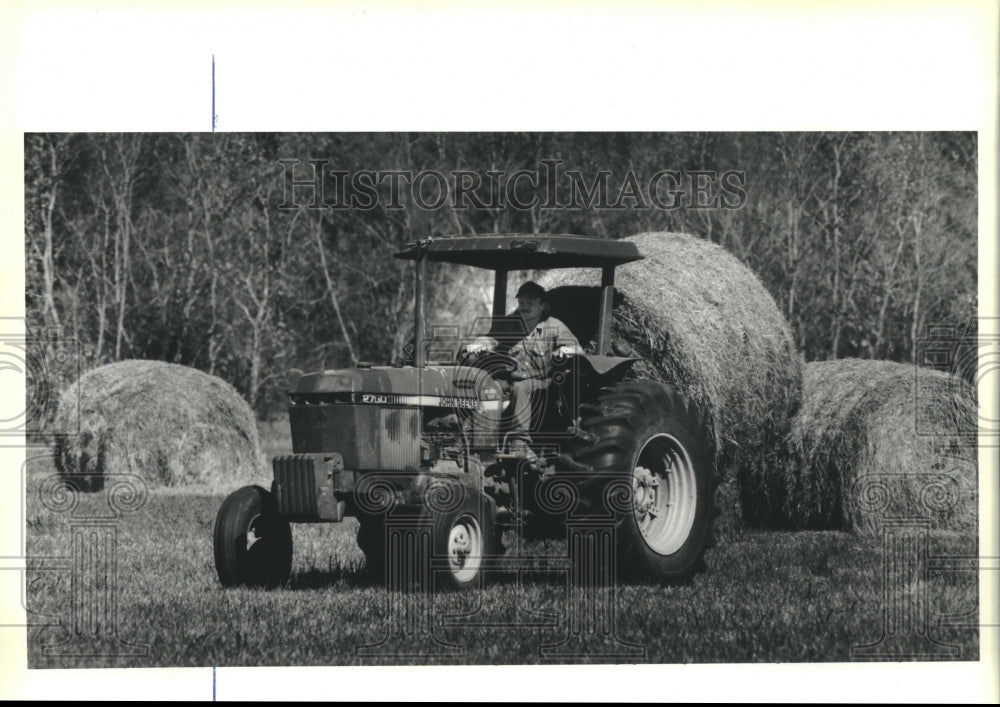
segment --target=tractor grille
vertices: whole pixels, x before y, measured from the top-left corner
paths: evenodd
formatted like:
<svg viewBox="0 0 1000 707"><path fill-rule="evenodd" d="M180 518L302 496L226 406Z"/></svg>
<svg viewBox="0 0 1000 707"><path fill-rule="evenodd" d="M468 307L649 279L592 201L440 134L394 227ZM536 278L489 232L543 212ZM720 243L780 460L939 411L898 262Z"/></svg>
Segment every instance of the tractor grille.
<svg viewBox="0 0 1000 707"><path fill-rule="evenodd" d="M419 469L420 460L419 456L420 448L419 411L415 408L380 408L379 413L379 428L381 436L379 455L380 468L386 470Z"/></svg>
<svg viewBox="0 0 1000 707"><path fill-rule="evenodd" d="M289 408L294 452L298 454L333 452L341 454L345 468L353 471L384 470L420 470L420 410L416 407L395 407L375 405L336 404L320 405L294 405Z"/></svg>

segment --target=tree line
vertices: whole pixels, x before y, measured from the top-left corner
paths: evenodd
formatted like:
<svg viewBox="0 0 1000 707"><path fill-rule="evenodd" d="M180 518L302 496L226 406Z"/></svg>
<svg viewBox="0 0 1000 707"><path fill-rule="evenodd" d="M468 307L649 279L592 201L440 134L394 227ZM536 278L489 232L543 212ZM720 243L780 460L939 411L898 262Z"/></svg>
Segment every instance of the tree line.
<svg viewBox="0 0 1000 707"><path fill-rule="evenodd" d="M193 366L232 382L262 416L283 407L286 371L394 360L412 335L413 283L409 263L391 257L407 240L449 234L561 232L613 238L650 230L686 231L718 243L754 270L783 310L807 361L853 356L912 362L928 326L944 324L974 335L977 309L977 141L974 133L644 133L30 134L25 136L25 213L26 305L29 328L56 327L78 344L84 370L128 357L157 359ZM428 289L432 321L468 322L487 313L492 291L486 274L463 268L430 267Z"/></svg>

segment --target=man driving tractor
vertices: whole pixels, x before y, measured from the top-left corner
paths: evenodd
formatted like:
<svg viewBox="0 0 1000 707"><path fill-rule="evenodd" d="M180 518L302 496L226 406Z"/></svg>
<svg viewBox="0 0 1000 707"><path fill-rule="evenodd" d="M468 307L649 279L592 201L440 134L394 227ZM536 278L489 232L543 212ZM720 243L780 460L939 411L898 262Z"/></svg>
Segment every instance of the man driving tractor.
<svg viewBox="0 0 1000 707"><path fill-rule="evenodd" d="M527 281L516 292L517 309L509 316L509 320L520 320L523 324L513 336L499 332L496 323L487 336L481 336L464 348L465 356L482 355L489 352L507 354L517 365L509 374L512 413L509 440L509 453L530 457L531 394L547 389L551 373L553 353L565 355L583 353L579 342L567 326L556 317L550 316L545 289L533 281Z"/></svg>

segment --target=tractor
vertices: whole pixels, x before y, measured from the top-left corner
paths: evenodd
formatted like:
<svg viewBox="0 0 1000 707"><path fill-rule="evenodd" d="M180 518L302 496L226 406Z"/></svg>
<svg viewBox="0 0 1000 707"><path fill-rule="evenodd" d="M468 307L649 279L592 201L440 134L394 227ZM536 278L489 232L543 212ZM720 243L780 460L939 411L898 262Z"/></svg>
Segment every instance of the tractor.
<svg viewBox="0 0 1000 707"><path fill-rule="evenodd" d="M557 537L570 518L612 526L613 547L602 548L588 562L615 579L669 583L685 581L705 568L704 553L711 545L716 477L714 446L703 415L680 393L660 381L636 379L631 370L637 360L626 342L612 340L615 268L643 258L633 242L579 236L538 234L440 237L410 242L395 257L413 261L415 274L414 337L406 358L385 366L368 364L302 375L289 393L292 453L274 457L271 489L247 485L228 496L219 510L214 531L215 564L222 585L277 587L289 579L292 559L291 523L337 523L352 515L359 521L357 543L365 555L368 573L394 587L404 578L413 586L464 589L479 587L500 562L504 533L512 531L526 538ZM530 453L511 452L509 378L516 365L504 346L524 335L522 321L505 313L509 272L592 267L601 271L599 297L567 303L575 311L551 315L588 324L578 352L552 352L549 386L533 398ZM428 326L425 313L425 269L429 263L448 263L494 270L492 317L485 323L500 344L493 350L466 356L459 326Z"/></svg>

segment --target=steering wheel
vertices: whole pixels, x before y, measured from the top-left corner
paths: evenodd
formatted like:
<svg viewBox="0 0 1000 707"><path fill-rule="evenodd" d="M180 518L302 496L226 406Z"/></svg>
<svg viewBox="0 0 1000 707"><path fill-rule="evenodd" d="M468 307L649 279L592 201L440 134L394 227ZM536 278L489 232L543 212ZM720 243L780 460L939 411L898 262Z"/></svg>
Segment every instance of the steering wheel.
<svg viewBox="0 0 1000 707"><path fill-rule="evenodd" d="M509 379L518 368L518 363L513 357L507 354L489 350L482 350L469 356L466 361L466 365L476 367L487 371L494 379Z"/></svg>

